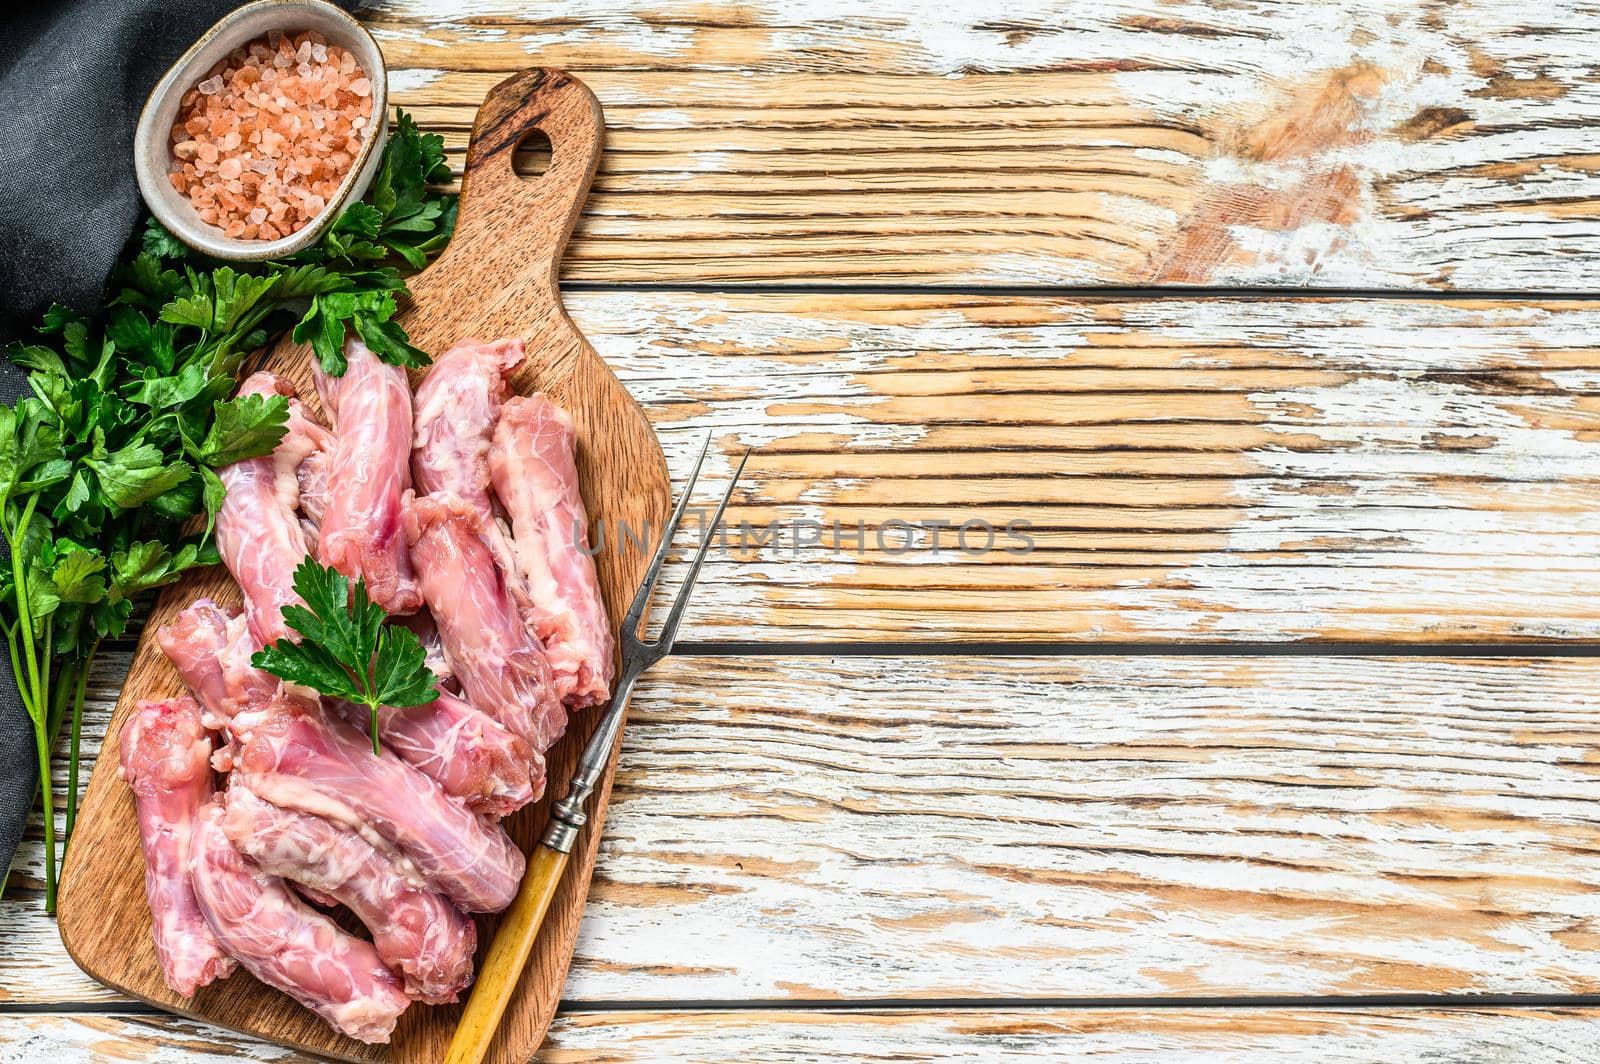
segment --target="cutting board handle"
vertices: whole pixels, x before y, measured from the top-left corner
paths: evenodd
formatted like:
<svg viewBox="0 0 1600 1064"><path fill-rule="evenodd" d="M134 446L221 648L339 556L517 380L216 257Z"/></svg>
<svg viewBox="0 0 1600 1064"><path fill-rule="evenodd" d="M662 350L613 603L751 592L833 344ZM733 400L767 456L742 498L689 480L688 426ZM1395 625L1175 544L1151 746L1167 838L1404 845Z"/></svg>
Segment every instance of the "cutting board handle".
<svg viewBox="0 0 1600 1064"><path fill-rule="evenodd" d="M600 104L588 87L561 70L540 67L518 73L493 87L478 110L467 153L456 234L439 259L412 283L413 291L428 289L430 278L474 276L489 284L533 281L556 307L558 266L596 171L604 142L604 124ZM519 145L537 131L550 142L550 161L544 173L527 178L514 171L514 156Z"/></svg>

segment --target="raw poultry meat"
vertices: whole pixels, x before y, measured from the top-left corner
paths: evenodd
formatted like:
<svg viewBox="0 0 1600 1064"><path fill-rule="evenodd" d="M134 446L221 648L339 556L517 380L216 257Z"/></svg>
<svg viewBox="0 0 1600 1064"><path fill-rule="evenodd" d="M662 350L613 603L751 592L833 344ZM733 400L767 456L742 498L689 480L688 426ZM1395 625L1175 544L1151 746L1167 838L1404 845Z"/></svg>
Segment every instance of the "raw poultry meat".
<svg viewBox="0 0 1600 1064"><path fill-rule="evenodd" d="M436 701L419 707L384 708L379 715L379 735L384 747L439 783L443 790L478 812L501 817L539 798L544 788L544 761L522 739L461 699L446 692ZM272 700L282 683L248 663L253 648L238 613L201 598L156 632L158 643L204 709L207 725L221 731L242 705ZM357 728L366 729L369 718L364 707L329 702L329 706ZM231 750L221 762L231 764Z"/></svg>
<svg viewBox="0 0 1600 1064"><path fill-rule="evenodd" d="M543 644L557 692L567 704L581 708L605 701L609 696L613 664L613 640L588 542L587 520L580 491L575 459L576 433L572 417L541 394L507 400L495 428L488 462L495 492L510 517L517 571L529 601L528 619Z"/></svg>
<svg viewBox="0 0 1600 1064"><path fill-rule="evenodd" d="M550 669L537 638L526 628L481 532L485 518L470 505L451 493L407 498L404 519L422 594L434 616L446 654L468 701L528 741L537 752L549 749L565 730L566 713L552 685Z"/></svg>
<svg viewBox="0 0 1600 1064"><path fill-rule="evenodd" d="M529 748L521 738L456 695L442 690L438 699L420 706L383 708L379 714L379 735L383 746L440 784L446 793L465 802L475 813L503 817L537 799L543 793L545 773L543 757ZM362 729L369 727L369 715L365 706L329 701L329 705L352 726Z"/></svg>
<svg viewBox="0 0 1600 1064"><path fill-rule="evenodd" d="M371 599L390 613L408 613L420 604L401 522L401 495L409 488L412 421L412 397L404 370L382 362L353 335L344 345L348 366L342 377L331 377L315 367L316 385L335 429L335 442L326 477L327 488L322 500L318 558L351 579L364 578Z"/></svg>
<svg viewBox="0 0 1600 1064"><path fill-rule="evenodd" d="M415 633L424 650L426 667L439 679L441 688L455 693L460 688L454 683L453 668L444 654L437 626L428 610L424 608L399 618L396 621Z"/></svg>
<svg viewBox="0 0 1600 1064"><path fill-rule="evenodd" d="M314 525L320 525L326 505L329 471L333 453L331 449L317 449L307 455L295 470L299 495L299 505L302 512Z"/></svg>
<svg viewBox="0 0 1600 1064"><path fill-rule="evenodd" d="M191 880L202 913L221 946L256 978L291 995L344 1034L367 1043L386 1042L410 1001L400 980L385 965L372 944L348 934L296 896L284 880L264 873L234 847L223 830L224 805L218 796L201 808L195 833Z"/></svg>
<svg viewBox="0 0 1600 1064"><path fill-rule="evenodd" d="M471 340L459 342L436 360L416 391L412 467L416 494L454 493L483 518L481 531L495 561L506 578L508 593L525 612L534 606L518 577L511 541L498 520L491 500L489 458L492 434L507 392L506 375L523 362L524 350L520 340L503 339L489 343Z"/></svg>
<svg viewBox="0 0 1600 1064"><path fill-rule="evenodd" d="M192 603L155 632L158 644L204 712L205 726L220 731L233 712L228 706L228 678L223 667L222 654L233 638L232 625L241 615L237 609L225 609L208 598L201 598Z"/></svg>
<svg viewBox="0 0 1600 1064"><path fill-rule="evenodd" d="M172 786L149 817L191 821L188 929L170 935L191 951L209 941L214 965L190 980L168 973L174 986L200 985L239 964L309 1006L342 1032L367 1041L386 1041L408 1000L452 1002L470 979L476 932L464 912L500 911L515 896L526 861L494 819L535 800L544 791L544 752L564 733L568 706L594 705L610 694L613 643L588 548L570 418L543 397L507 399L506 374L522 361L519 341L462 342L438 359L412 402L404 371L384 364L354 337L346 343L347 372L337 380L313 370L335 431L317 424L276 376L256 373L242 392L291 395L289 430L273 454L222 470L227 495L216 533L224 560L244 591L244 611L199 599L158 631L160 644L198 700L181 699L183 728L166 732L192 739L181 765L204 786ZM250 663L260 645L288 636L280 609L294 602L293 573L309 551L350 578L364 578L373 601L417 633L440 680L440 697L428 705L379 711L380 753L370 743L366 711L272 676ZM347 908L371 930L372 943L345 933L296 894ZM181 764L128 749L131 780ZM208 799L212 769L231 772L227 795ZM161 856L179 852L157 826L146 830ZM152 908L174 895L170 856L167 871ZM227 744L213 754L204 726L218 730Z"/></svg>
<svg viewBox="0 0 1600 1064"><path fill-rule="evenodd" d="M317 450L308 455L297 468L297 485L299 489L300 521L310 554L317 555L320 545L320 521L325 508L328 472L332 452L328 450Z"/></svg>
<svg viewBox="0 0 1600 1064"><path fill-rule="evenodd" d="M470 911L497 911L509 903L522 874L524 857L504 832L450 798L439 785L386 750L374 756L367 736L328 714L317 699L252 667L215 621L220 612L211 604L196 605L179 617L184 626L159 636L186 684L192 676L203 682L194 690L203 698L219 688L206 661L208 638L211 657L221 664L223 698L207 710L224 719L231 743L226 766L256 794L281 807L323 817L405 854L428 883Z"/></svg>
<svg viewBox="0 0 1600 1064"><path fill-rule="evenodd" d="M491 514L489 457L491 436L506 396L506 375L523 361L523 344L517 340L501 340L489 343L468 340L457 344L435 360L416 390L411 462L417 494L453 492L486 517Z"/></svg>
<svg viewBox="0 0 1600 1064"><path fill-rule="evenodd" d="M239 746L233 753L233 778L280 808L322 816L367 838L384 838L410 858L425 881L470 912L496 912L506 907L516 893L524 868L524 856L502 830L446 796L436 783L387 752L374 756L367 736L340 721L327 718L319 707L286 696L265 705L254 704L240 711L229 724Z"/></svg>
<svg viewBox="0 0 1600 1064"><path fill-rule="evenodd" d="M234 971L235 962L226 954L204 920L188 877L197 814L214 792L214 780L209 761L213 745L201 723L199 708L191 697L141 703L121 730L120 773L133 790L145 862L145 881L158 960L168 986L180 994L191 997L201 987Z"/></svg>
<svg viewBox="0 0 1600 1064"><path fill-rule="evenodd" d="M192 603L157 631L157 641L189 691L199 702L205 727L223 733L240 707L277 698L283 682L249 664L256 645L238 609L219 605L203 597ZM219 771L227 771L231 761L231 753L221 750L213 762Z"/></svg>
<svg viewBox="0 0 1600 1064"><path fill-rule="evenodd" d="M444 897L411 884L398 863L355 834L318 817L278 809L236 781L226 792L223 831L236 847L265 872L312 888L347 907L369 930L380 959L401 974L412 997L431 1003L451 1003L470 979L476 940L475 926Z"/></svg>
<svg viewBox="0 0 1600 1064"><path fill-rule="evenodd" d="M217 517L216 537L219 553L243 591L250 628L258 643L271 643L289 633L281 618L281 607L301 601L292 588L293 572L309 551L296 511L299 499L297 470L307 455L332 444L327 430L310 419L299 402L291 397L288 431L272 454L231 464L218 473L227 492ZM258 372L246 380L239 394L292 395L292 387L271 373Z"/></svg>

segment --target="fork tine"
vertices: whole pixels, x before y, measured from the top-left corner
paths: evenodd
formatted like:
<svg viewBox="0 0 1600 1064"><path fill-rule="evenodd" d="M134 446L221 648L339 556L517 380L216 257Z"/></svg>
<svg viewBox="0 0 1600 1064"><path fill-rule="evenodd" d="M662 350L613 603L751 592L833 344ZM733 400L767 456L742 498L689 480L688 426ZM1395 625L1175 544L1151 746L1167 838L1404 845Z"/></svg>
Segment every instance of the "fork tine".
<svg viewBox="0 0 1600 1064"><path fill-rule="evenodd" d="M724 513L738 484L744 468L751 452L746 450L732 476L711 520L708 524L696 554L686 573L676 598L655 642L655 655L660 656L669 652L674 642L679 623L686 609L702 563L708 553L713 531L719 527Z"/></svg>
<svg viewBox="0 0 1600 1064"><path fill-rule="evenodd" d="M705 458L712 442L713 434L708 432L701 451L690 474L688 481L678 499L668 524L664 528L655 553L641 580L639 587L621 625L621 631L636 637L639 624L664 562L670 552L672 543L695 486Z"/></svg>

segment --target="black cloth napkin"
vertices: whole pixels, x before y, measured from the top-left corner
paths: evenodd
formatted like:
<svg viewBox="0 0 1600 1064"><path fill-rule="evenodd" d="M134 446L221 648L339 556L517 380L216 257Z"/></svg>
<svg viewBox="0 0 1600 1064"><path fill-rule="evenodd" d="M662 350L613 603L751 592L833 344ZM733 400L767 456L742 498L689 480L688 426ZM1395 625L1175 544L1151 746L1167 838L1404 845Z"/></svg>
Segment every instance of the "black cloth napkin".
<svg viewBox="0 0 1600 1064"><path fill-rule="evenodd" d="M0 285L0 346L29 335L44 308L54 301L86 313L95 307L116 259L130 238L143 210L132 167L132 138L146 96L165 70L214 23L243 0L36 0L15 5L0 20ZM0 871L8 867L33 798L37 765L32 729L19 700L7 656L0 653ZM20 371L0 363L0 402L13 403L26 389Z"/></svg>

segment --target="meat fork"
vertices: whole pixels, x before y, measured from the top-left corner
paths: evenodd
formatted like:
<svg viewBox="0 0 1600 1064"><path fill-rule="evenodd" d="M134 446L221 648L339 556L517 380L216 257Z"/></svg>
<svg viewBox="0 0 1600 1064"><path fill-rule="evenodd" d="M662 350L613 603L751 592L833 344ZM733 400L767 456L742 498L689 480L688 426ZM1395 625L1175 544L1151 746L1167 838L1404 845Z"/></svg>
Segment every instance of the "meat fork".
<svg viewBox="0 0 1600 1064"><path fill-rule="evenodd" d="M711 441L709 434L620 628L621 669L609 706L579 759L567 796L553 807L549 824L528 864L519 892L502 918L450 1044L445 1064L479 1064L485 1057L520 978L587 815L586 805L608 762L624 722L633 687L641 675L670 651L712 536L734 492L750 452L745 452L715 511L657 638L647 643L638 634L643 615L686 509Z"/></svg>

